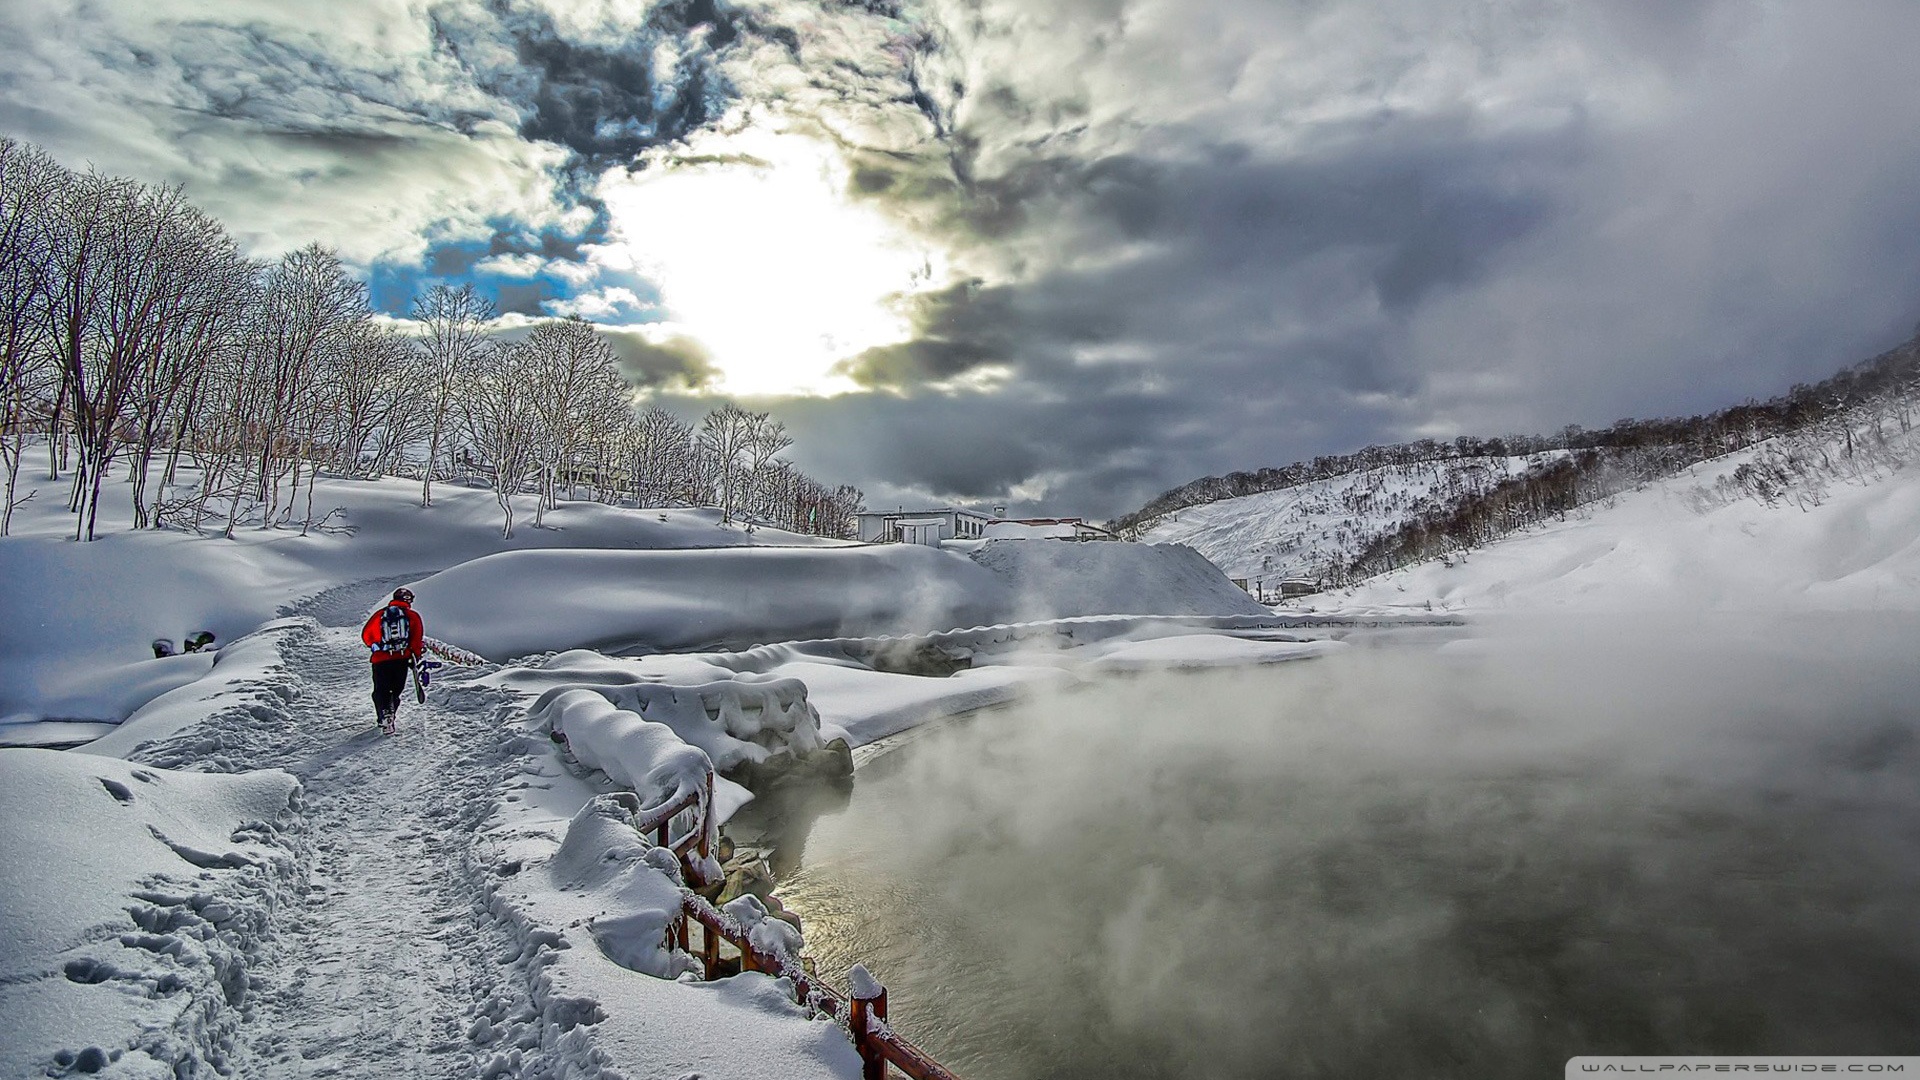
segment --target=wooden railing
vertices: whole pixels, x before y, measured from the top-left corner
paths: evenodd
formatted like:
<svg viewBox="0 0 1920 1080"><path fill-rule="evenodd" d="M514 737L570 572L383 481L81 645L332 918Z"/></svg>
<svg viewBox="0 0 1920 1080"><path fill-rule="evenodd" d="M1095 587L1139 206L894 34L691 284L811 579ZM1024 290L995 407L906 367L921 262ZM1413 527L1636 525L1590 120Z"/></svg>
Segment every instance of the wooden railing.
<svg viewBox="0 0 1920 1080"><path fill-rule="evenodd" d="M959 1080L955 1075L888 1025L886 988L871 979L865 997L845 995L806 969L804 958L757 948L737 920L694 892L684 893L682 917L676 924L676 945L689 952L689 922L698 922L702 928L700 955L709 977L720 968L719 944L723 940L739 951L742 971L756 971L791 980L798 1002L816 1013L828 1015L844 1025L863 1062L863 1080L884 1080L889 1062L913 1080Z"/></svg>
<svg viewBox="0 0 1920 1080"><path fill-rule="evenodd" d="M671 930L675 947L691 954L691 925L701 926L699 954L706 979L716 978L723 969L720 947L723 940L738 952L740 971L755 971L790 980L798 1003L817 1014L827 1015L844 1025L861 1060L863 1080L885 1080L889 1063L914 1080L959 1080L953 1073L891 1028L887 1021L886 987L870 978L856 980L856 990L865 996L845 995L810 971L807 959L782 951L771 951L754 946L748 931L738 920L690 889L683 892L682 910ZM710 820L714 774L709 769L702 787L635 815L635 828L679 855L688 880L708 885L704 869L710 865ZM676 842L670 835L673 819L687 810L696 810L694 828Z"/></svg>

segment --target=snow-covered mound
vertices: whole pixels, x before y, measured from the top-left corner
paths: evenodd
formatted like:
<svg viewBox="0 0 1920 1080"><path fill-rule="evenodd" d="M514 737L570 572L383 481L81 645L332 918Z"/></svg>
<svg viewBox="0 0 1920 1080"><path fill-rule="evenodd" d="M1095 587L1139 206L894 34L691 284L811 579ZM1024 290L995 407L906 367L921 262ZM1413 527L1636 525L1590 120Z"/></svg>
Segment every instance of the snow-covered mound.
<svg viewBox="0 0 1920 1080"><path fill-rule="evenodd" d="M1483 490L1565 452L1555 451L1537 455L1460 457L1413 464L1380 466L1286 488L1187 507L1162 519L1143 535L1144 542L1189 544L1232 577L1276 583L1281 578L1324 579L1329 567L1346 565L1372 537L1391 530L1432 504Z"/></svg>
<svg viewBox="0 0 1920 1080"><path fill-rule="evenodd" d="M419 604L437 635L496 660L546 650L582 648L637 652L729 647L813 638L918 633L1015 621L1106 614L1217 615L1268 613L1195 551L1181 546L1001 539L979 544L969 557L953 550L899 544L837 549L748 548L671 551L546 551L499 554L460 565L416 585Z"/></svg>
<svg viewBox="0 0 1920 1080"><path fill-rule="evenodd" d="M0 938L0 1015L5 1015L6 1037L0 1040L0 1075L17 1077L99 1072L138 1077L196 1075L195 1069L224 1060L248 1001L250 970L270 933L270 917L295 889L296 837L282 832L297 806L298 783L278 770L229 775L174 772L101 757L32 749L0 750L0 819L7 831L5 858L0 859L0 907L7 931Z"/></svg>
<svg viewBox="0 0 1920 1080"><path fill-rule="evenodd" d="M838 549L730 549L662 551L552 551L507 553L464 563L417 584L418 608L429 618L435 635L494 659L556 649L671 650L760 643L861 632L904 632L989 622L1011 602L1005 582L962 556L916 544Z"/></svg>
<svg viewBox="0 0 1920 1080"><path fill-rule="evenodd" d="M1565 609L1611 611L1651 609L1724 610L1920 610L1920 469L1912 466L1920 447L1911 435L1893 441L1872 464L1844 456L1838 445L1822 456L1819 446L1791 450L1774 441L1694 467L1682 474L1569 515L1568 519L1441 561L1411 567L1309 602L1308 609L1391 607L1410 604L1465 611ZM1776 466L1788 456L1828 462L1823 475L1801 473L1784 488L1736 481L1742 466Z"/></svg>
<svg viewBox="0 0 1920 1080"><path fill-rule="evenodd" d="M1004 578L1016 594L1014 618L1024 620L1099 615L1256 615L1268 612L1195 549L1180 544L1140 544L1105 542L1070 543L1053 540L989 540L973 551L973 560Z"/></svg>

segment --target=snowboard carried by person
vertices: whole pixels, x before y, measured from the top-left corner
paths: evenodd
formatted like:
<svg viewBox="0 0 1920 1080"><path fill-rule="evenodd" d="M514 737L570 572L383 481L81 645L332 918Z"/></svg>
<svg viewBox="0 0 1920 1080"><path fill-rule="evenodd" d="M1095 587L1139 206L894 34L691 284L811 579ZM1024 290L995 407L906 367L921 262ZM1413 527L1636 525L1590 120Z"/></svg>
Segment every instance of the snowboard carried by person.
<svg viewBox="0 0 1920 1080"><path fill-rule="evenodd" d="M389 604L372 614L363 628L362 640L370 649L373 688L372 697L380 729L388 735L397 731L397 711L409 676L423 652L424 627L421 617L411 607L415 594L403 587L396 590ZM424 684L417 688L418 699L424 703Z"/></svg>
<svg viewBox="0 0 1920 1080"><path fill-rule="evenodd" d="M426 693L432 674L443 666L442 661L415 657L410 663L418 703L424 704L426 700Z"/></svg>

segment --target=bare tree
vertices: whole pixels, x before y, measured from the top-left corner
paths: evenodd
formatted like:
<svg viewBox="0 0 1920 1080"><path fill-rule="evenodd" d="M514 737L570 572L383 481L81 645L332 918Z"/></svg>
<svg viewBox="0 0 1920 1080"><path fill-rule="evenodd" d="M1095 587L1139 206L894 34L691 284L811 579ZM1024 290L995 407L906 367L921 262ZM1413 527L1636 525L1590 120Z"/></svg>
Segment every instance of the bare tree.
<svg viewBox="0 0 1920 1080"><path fill-rule="evenodd" d="M9 532L12 512L26 498L16 498L19 470L30 421L43 403L39 400L57 387L45 362L49 304L48 281L55 207L62 188L72 177L40 148L0 136L0 395L0 471L4 471L4 493L0 495L0 537Z"/></svg>
<svg viewBox="0 0 1920 1080"><path fill-rule="evenodd" d="M456 418L455 411L462 383L479 365L491 348L483 326L496 315L491 303L478 295L471 284L455 289L443 284L434 286L414 303L413 317L424 325L425 332L418 344L424 363L419 389L428 442L420 505L431 506L432 482L444 444Z"/></svg>
<svg viewBox="0 0 1920 1080"><path fill-rule="evenodd" d="M150 353L138 374L134 407L133 456L128 475L133 484L134 528L151 525L146 495L154 458L162 438L170 438L176 448L184 432L182 401L199 393L210 357L218 350L233 348L256 292L257 268L241 256L235 243L216 220L189 206L177 224L178 236L165 263L158 270L160 281ZM162 478L163 485L172 479L174 455L169 454L169 465Z"/></svg>
<svg viewBox="0 0 1920 1080"><path fill-rule="evenodd" d="M771 479L767 471L776 454L793 445L793 440L787 433L783 422L772 419L767 413L754 414L746 442L745 450L748 461L746 471L748 487L746 505L752 513L768 516L775 515L774 503L768 499L766 489Z"/></svg>
<svg viewBox="0 0 1920 1080"><path fill-rule="evenodd" d="M355 323L340 347L329 351L323 361L322 382L325 396L329 468L344 475L359 475L362 470L362 456L374 431L398 418L392 415L400 406L405 395L393 392L405 386L413 372L411 344L390 327L379 325L370 319Z"/></svg>
<svg viewBox="0 0 1920 1080"><path fill-rule="evenodd" d="M558 486L562 479L576 484L585 453L598 437L613 437L611 421L621 413L625 382L618 376L613 349L590 323L572 317L538 324L515 352L520 373L532 386L533 402L545 428L543 444L547 455L541 470L542 500L537 515L557 505Z"/></svg>
<svg viewBox="0 0 1920 1080"><path fill-rule="evenodd" d="M54 326L65 363L67 388L80 457L70 507L80 513L75 539L94 539L101 484L118 446L119 425L135 399L144 365L155 362L173 265L191 256L193 211L177 187L151 188L125 181L91 182L91 175L73 185L66 253L58 276L66 288Z"/></svg>
<svg viewBox="0 0 1920 1080"><path fill-rule="evenodd" d="M703 419L699 431L699 444L711 463L724 523L731 523L738 494L741 455L746 449L761 415L749 412L731 402L708 413Z"/></svg>
<svg viewBox="0 0 1920 1080"><path fill-rule="evenodd" d="M279 477L288 468L297 493L302 467L311 457L325 399L321 379L323 366L332 355L351 346L357 326L370 317L365 286L348 275L334 252L317 244L287 254L268 274L255 332L261 366L257 373L263 384L258 399L264 408L258 450L259 496L266 509L263 525L271 524L281 504Z"/></svg>
<svg viewBox="0 0 1920 1080"><path fill-rule="evenodd" d="M480 362L479 369L461 403L462 422L473 447L491 469L495 497L503 513L503 538L511 538L514 522L512 499L538 474L545 456L542 444L546 425L535 404L536 390L525 380L521 369L526 360L514 354L527 347L525 342L497 351Z"/></svg>
<svg viewBox="0 0 1920 1080"><path fill-rule="evenodd" d="M629 463L636 500L644 506L671 500L688 485L693 427L666 409L656 404L645 409L636 420L629 441Z"/></svg>

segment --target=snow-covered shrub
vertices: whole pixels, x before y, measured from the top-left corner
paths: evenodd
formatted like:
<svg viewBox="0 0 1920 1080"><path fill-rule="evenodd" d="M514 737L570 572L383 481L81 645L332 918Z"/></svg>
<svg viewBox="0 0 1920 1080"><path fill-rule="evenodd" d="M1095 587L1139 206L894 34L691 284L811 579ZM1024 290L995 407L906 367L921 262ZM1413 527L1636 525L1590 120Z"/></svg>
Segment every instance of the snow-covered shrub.
<svg viewBox="0 0 1920 1080"><path fill-rule="evenodd" d="M579 749L574 729L605 714L604 710L593 712L569 691L597 696L605 705L666 728L681 741L702 751L720 772L785 754L798 756L813 753L823 747L819 714L808 701L807 685L799 679L744 673L725 678L695 682L648 681L635 665L579 650L554 656L538 668L508 672L500 682L519 688L547 687L532 709L536 718L553 721ZM563 695L580 717L555 718ZM630 774L640 763L628 762Z"/></svg>

